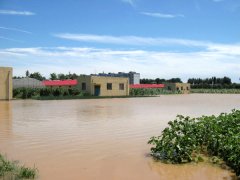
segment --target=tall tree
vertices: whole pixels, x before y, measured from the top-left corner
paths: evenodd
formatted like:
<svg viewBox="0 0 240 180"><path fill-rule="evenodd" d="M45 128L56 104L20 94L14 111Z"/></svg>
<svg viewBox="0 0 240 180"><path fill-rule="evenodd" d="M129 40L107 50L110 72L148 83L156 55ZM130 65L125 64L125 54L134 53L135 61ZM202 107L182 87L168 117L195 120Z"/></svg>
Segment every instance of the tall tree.
<svg viewBox="0 0 240 180"><path fill-rule="evenodd" d="M27 69L26 73L26 77L29 77L29 71Z"/></svg>

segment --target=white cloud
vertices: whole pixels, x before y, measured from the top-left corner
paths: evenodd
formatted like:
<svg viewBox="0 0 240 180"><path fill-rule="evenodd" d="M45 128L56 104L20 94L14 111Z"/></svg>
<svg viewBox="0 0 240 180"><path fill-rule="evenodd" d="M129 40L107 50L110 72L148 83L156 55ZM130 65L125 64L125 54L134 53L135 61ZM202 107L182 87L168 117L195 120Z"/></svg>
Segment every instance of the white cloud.
<svg viewBox="0 0 240 180"><path fill-rule="evenodd" d="M170 14L156 13L145 12L141 12L141 14L148 16L160 18L173 18L182 17L186 17L184 15L180 14Z"/></svg>
<svg viewBox="0 0 240 180"><path fill-rule="evenodd" d="M17 15L30 16L35 15L35 13L28 11L22 11L8 10L0 10L0 14L9 15Z"/></svg>
<svg viewBox="0 0 240 180"><path fill-rule="evenodd" d="M1 39L9 41L19 42L22 43L24 41L21 41L9 38L2 36L0 36L0 40Z"/></svg>
<svg viewBox="0 0 240 180"><path fill-rule="evenodd" d="M30 34L31 34L33 33L25 30L24 30L16 28L2 27L0 25L0 29L7 30L20 32Z"/></svg>
<svg viewBox="0 0 240 180"><path fill-rule="evenodd" d="M130 45L135 45L139 46L143 45L154 46L175 45L194 46L205 46L211 43L203 41L198 41L185 39L165 38L142 37L136 36L114 36L104 35L84 34L78 34L64 33L60 33L53 36L64 39L77 41L88 42L100 43L107 44L111 44Z"/></svg>
<svg viewBox="0 0 240 180"><path fill-rule="evenodd" d="M162 46L160 47L169 46L176 47L176 46L193 48L194 47L200 48L201 49L205 51L221 53L226 54L236 55L240 55L240 44L225 44L215 43L207 41L202 41L186 39L168 38L161 38L157 37L155 38L151 37L129 36L111 36L105 35L83 34L79 34L63 33L61 34L55 34L56 37L64 39L78 41L94 43L110 44L125 45L131 45L136 47L143 46Z"/></svg>
<svg viewBox="0 0 240 180"><path fill-rule="evenodd" d="M135 4L134 0L122 0L120 1L130 4L133 8L135 5Z"/></svg>
<svg viewBox="0 0 240 180"><path fill-rule="evenodd" d="M208 49L210 50L203 51L179 53L173 52L164 52L140 50L119 50L76 47L55 47L49 48L45 47L29 48L18 48L0 49L0 58L1 66L12 66L14 69L14 75L23 75L28 68L31 72L36 71L43 73L47 77L51 72L62 73L74 72L78 74L87 74L103 72L136 71L141 73L141 77L150 78L154 78L159 77L163 78L180 77L185 80L190 77L201 77L222 76L229 76L235 81L239 79L240 65L239 60L240 56L239 51L240 46L234 45L229 46L225 45L218 45ZM232 52L227 50L232 49Z"/></svg>

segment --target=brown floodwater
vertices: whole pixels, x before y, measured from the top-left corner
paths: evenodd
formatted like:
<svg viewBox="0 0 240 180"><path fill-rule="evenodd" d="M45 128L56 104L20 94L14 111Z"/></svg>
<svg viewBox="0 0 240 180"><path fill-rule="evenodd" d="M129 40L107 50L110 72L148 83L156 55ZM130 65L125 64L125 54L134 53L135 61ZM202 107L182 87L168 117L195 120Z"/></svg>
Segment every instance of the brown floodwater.
<svg viewBox="0 0 240 180"><path fill-rule="evenodd" d="M174 119L177 114L195 116L217 114L224 112L230 112L233 108L240 109L240 95L227 95L191 94L189 95L163 95L159 97L139 98L127 98L105 99L43 101L31 100L0 101L0 152L7 155L9 159L18 160L28 166L36 166L39 171L39 179L44 179L99 180L167 180L171 179L188 180L198 180L207 179L211 180L222 179L231 179L233 173L207 163L176 165L163 164L155 161L148 155L150 147L147 143L148 139L152 136L160 134L163 129L167 126L167 122Z"/></svg>

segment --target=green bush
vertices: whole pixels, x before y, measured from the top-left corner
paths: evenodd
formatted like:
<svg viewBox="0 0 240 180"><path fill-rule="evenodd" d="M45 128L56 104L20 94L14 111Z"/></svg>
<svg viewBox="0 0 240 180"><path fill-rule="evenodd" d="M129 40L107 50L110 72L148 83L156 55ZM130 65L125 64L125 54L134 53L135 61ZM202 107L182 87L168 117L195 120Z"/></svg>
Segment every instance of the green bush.
<svg viewBox="0 0 240 180"><path fill-rule="evenodd" d="M170 91L160 88L140 88L134 89L136 88L131 88L130 91L130 96L151 96L163 94L176 94L181 92L176 92Z"/></svg>
<svg viewBox="0 0 240 180"><path fill-rule="evenodd" d="M35 88L15 88L17 89L13 89L13 97L15 98L19 98L26 99L31 98L37 96L39 96L40 90L41 89Z"/></svg>
<svg viewBox="0 0 240 180"><path fill-rule="evenodd" d="M90 95L88 93L84 93L79 90L80 89L75 88L71 88L53 87L46 87L42 88L19 88L13 89L13 97L16 98L27 99L39 97L48 97L55 96L53 97L67 96L65 97L74 96L86 96Z"/></svg>
<svg viewBox="0 0 240 180"><path fill-rule="evenodd" d="M240 89L191 89L191 93L206 93L215 94L213 93L220 94L240 94Z"/></svg>
<svg viewBox="0 0 240 180"><path fill-rule="evenodd" d="M23 166L18 165L17 161L10 161L5 158L5 157L0 154L0 178L3 177L3 179L32 179L36 178L37 174L37 169L35 168L30 168Z"/></svg>
<svg viewBox="0 0 240 180"><path fill-rule="evenodd" d="M216 163L216 159L221 158L240 176L240 110L232 110L230 114L223 113L218 116L204 116L197 118L193 118L181 116L177 116L175 120L168 123L169 126L163 130L161 135L157 137L151 137L148 143L154 145L151 149L151 155L156 158L165 162L172 163L182 163L194 161L198 162L202 160L201 154L207 154L214 157L219 157L212 160Z"/></svg>

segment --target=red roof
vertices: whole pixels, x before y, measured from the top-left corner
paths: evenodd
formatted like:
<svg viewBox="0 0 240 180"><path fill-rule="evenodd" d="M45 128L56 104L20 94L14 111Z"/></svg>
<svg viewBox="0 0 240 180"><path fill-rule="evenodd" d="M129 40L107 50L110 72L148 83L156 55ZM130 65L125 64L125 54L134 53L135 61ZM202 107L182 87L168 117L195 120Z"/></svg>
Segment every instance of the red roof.
<svg viewBox="0 0 240 180"><path fill-rule="evenodd" d="M77 80L46 80L42 82L44 83L43 84L46 86L72 86L77 85Z"/></svg>
<svg viewBox="0 0 240 180"><path fill-rule="evenodd" d="M164 88L164 84L133 84L129 86L131 87L129 88Z"/></svg>

